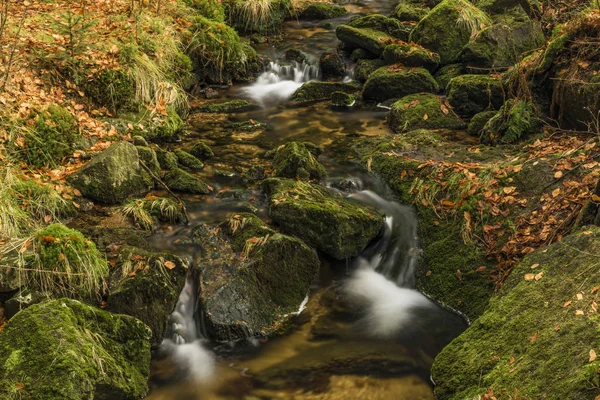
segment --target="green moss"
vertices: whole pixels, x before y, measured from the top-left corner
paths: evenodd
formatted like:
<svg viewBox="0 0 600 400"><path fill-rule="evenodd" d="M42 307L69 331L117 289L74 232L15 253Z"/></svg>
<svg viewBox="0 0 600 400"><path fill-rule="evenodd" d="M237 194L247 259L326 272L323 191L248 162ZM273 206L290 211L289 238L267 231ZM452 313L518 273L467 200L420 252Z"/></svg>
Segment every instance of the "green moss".
<svg viewBox="0 0 600 400"><path fill-rule="evenodd" d="M537 117L537 113L532 104L526 101L509 99L502 107L495 116L488 120L483 129L480 138L481 142L487 144L510 143L514 143L527 136L541 131L541 120Z"/></svg>
<svg viewBox="0 0 600 400"><path fill-rule="evenodd" d="M149 375L150 349L148 328L141 322L131 317L114 314L85 305L75 300L63 299L34 305L20 312L7 323L0 337L0 397L7 399L48 400L110 399L139 399L145 396L148 390L147 381Z"/></svg>
<svg viewBox="0 0 600 400"><path fill-rule="evenodd" d="M449 82L452 79L463 74L464 72L462 64L449 64L438 69L438 71L434 74L434 78L438 83L441 90L445 92Z"/></svg>
<svg viewBox="0 0 600 400"><path fill-rule="evenodd" d="M537 72L541 73L547 71L553 64L555 59L558 55L565 47L568 43L571 38L569 34L562 34L549 42L545 49L541 60L536 68Z"/></svg>
<svg viewBox="0 0 600 400"><path fill-rule="evenodd" d="M248 109L252 108L253 104L246 100L231 100L231 101L215 103L208 104L201 107L200 111L204 112L213 113L228 113L248 111Z"/></svg>
<svg viewBox="0 0 600 400"><path fill-rule="evenodd" d="M197 158L201 160L206 160L211 158L214 157L214 153L210 147L205 143L201 141L197 141L190 150L189 152Z"/></svg>
<svg viewBox="0 0 600 400"><path fill-rule="evenodd" d="M339 79L344 77L346 71L345 64L339 51L334 50L323 52L320 57L318 63L321 75L323 80L335 79Z"/></svg>
<svg viewBox="0 0 600 400"><path fill-rule="evenodd" d="M317 101L330 99L334 92L355 93L359 91L360 87L357 85L352 83L324 82L312 81L304 84L294 92L291 98L292 101L301 103Z"/></svg>
<svg viewBox="0 0 600 400"><path fill-rule="evenodd" d="M186 193L199 194L209 194L212 190L209 186L200 179L189 173L178 168L169 171L164 178L164 182L173 190Z"/></svg>
<svg viewBox="0 0 600 400"><path fill-rule="evenodd" d="M170 170L178 168L178 157L172 152L159 149L156 153L157 159L161 168L165 170Z"/></svg>
<svg viewBox="0 0 600 400"><path fill-rule="evenodd" d="M386 45L393 42L394 38L388 34L374 29L364 28L357 28L346 25L339 25L336 29L336 35L339 40L343 42L346 48L352 50L352 49L361 48L368 51L376 56L380 56Z"/></svg>
<svg viewBox="0 0 600 400"><path fill-rule="evenodd" d="M225 18L225 13L223 5L220 0L184 0L186 4L194 9L199 12L199 14L211 20L219 22L224 22Z"/></svg>
<svg viewBox="0 0 600 400"><path fill-rule="evenodd" d="M144 146L136 146L141 163L142 162L156 175L160 175L160 165L158 161L156 151L150 147Z"/></svg>
<svg viewBox="0 0 600 400"><path fill-rule="evenodd" d="M312 3L303 9L299 14L299 19L314 20L322 20L336 18L348 14L344 7L332 4L324 3Z"/></svg>
<svg viewBox="0 0 600 400"><path fill-rule="evenodd" d="M342 92L334 92L331 97L332 99L332 104L336 107L350 107L354 105L356 101L357 97L357 96L353 94L349 94Z"/></svg>
<svg viewBox="0 0 600 400"><path fill-rule="evenodd" d="M348 25L355 28L364 29L370 29L385 33L396 39L398 39L406 41L408 34L412 28L409 24L404 24L396 19L394 18L390 18L380 14L370 14L365 16L356 16L352 18Z"/></svg>
<svg viewBox="0 0 600 400"><path fill-rule="evenodd" d="M76 118L67 110L61 106L53 104L38 113L34 117L34 123L33 130L25 135L25 153L24 157L27 162L37 167L49 166L53 167L65 157L73 154L74 150L74 145L80 136L79 131L79 127Z"/></svg>
<svg viewBox="0 0 600 400"><path fill-rule="evenodd" d="M18 179L10 188L11 195L21 203L21 208L38 221L43 221L50 217L52 221L75 216L77 211L73 203L65 198L53 188L53 185L49 184L45 185L33 179ZM3 188L8 191L8 187Z"/></svg>
<svg viewBox="0 0 600 400"><path fill-rule="evenodd" d="M174 152L178 159L178 163L184 167L192 171L199 171L204 169L204 164L197 158L193 155L187 152L177 148Z"/></svg>
<svg viewBox="0 0 600 400"><path fill-rule="evenodd" d="M469 124L467 131L469 135L479 137L483 129L488 121L498 113L495 111L483 111L473 116Z"/></svg>
<svg viewBox="0 0 600 400"><path fill-rule="evenodd" d="M394 10L393 14L398 20L403 21L411 21L418 22L427 15L430 10L428 7L424 7L418 4L414 4L407 2L402 1L398 4Z"/></svg>
<svg viewBox="0 0 600 400"><path fill-rule="evenodd" d="M256 1L252 2L244 0L227 0L224 5L227 23L241 33L246 34L275 35L280 33L285 16L286 8L284 4L279 0Z"/></svg>
<svg viewBox="0 0 600 400"><path fill-rule="evenodd" d="M308 180L309 179L319 181L323 179L326 175L325 169L317 159L311 153L304 144L297 142L290 142L285 145L277 149L273 161L273 166L276 176L283 177Z"/></svg>
<svg viewBox="0 0 600 400"><path fill-rule="evenodd" d="M175 141L182 132L184 127L184 122L178 114L172 107L167 107L167 115L156 116L152 117L151 121L147 130L145 131L146 137L154 141L163 142Z"/></svg>
<svg viewBox="0 0 600 400"><path fill-rule="evenodd" d="M382 58L389 64L401 63L402 64L409 67L422 67L432 72L436 70L440 62L440 58L438 54L431 52L416 44L400 43L388 45L382 53Z"/></svg>
<svg viewBox="0 0 600 400"><path fill-rule="evenodd" d="M463 47L483 28L492 24L488 16L466 0L444 0L433 8L416 26L411 33L410 40L439 54L442 65L453 63L458 61Z"/></svg>
<svg viewBox="0 0 600 400"><path fill-rule="evenodd" d="M354 75L355 79L361 82L366 82L371 74L381 67L385 65L384 61L380 59L362 59L357 62L355 69Z"/></svg>
<svg viewBox="0 0 600 400"><path fill-rule="evenodd" d="M456 399L473 398L492 390L495 396L524 398L589 399L598 395L600 361L589 362L590 350L600 347L600 334L597 315L590 306L594 299L591 289L600 283L600 276L597 271L595 254L600 250L600 230L596 227L591 227L585 231L569 235L560 242L530 254L515 268L498 294L492 298L486 312L436 357L432 372L436 385L436 397L440 399ZM581 310L584 315L577 315L576 310ZM534 280L529 274L539 277Z"/></svg>
<svg viewBox="0 0 600 400"><path fill-rule="evenodd" d="M441 128L452 129L460 129L466 127L466 124L449 108L442 102L438 96L431 94L413 94L402 98L393 104L388 117L388 121L393 131L397 133L405 132L417 129L437 129Z"/></svg>
<svg viewBox="0 0 600 400"><path fill-rule="evenodd" d="M468 75L459 76L450 80L448 87L448 100L452 106L459 115L472 116L480 112L487 110L496 110L500 108L504 101L504 92L502 86L502 82L500 78L486 75Z"/></svg>
<svg viewBox="0 0 600 400"><path fill-rule="evenodd" d="M91 78L84 87L86 95L97 105L101 107L105 107L114 113L123 110L129 110L135 108L135 90L133 80L129 77L125 71L117 69L108 69L100 72Z"/></svg>
<svg viewBox="0 0 600 400"><path fill-rule="evenodd" d="M83 236L80 232L68 228L61 224L56 223L48 226L38 232L35 237L35 247L36 255L27 262L32 265L32 270L28 273L30 282L29 286L44 293L55 296L66 296L87 299L101 294L104 281L108 274L108 265L104 257L97 249L94 243Z"/></svg>
<svg viewBox="0 0 600 400"><path fill-rule="evenodd" d="M358 255L378 233L383 224L382 216L374 210L331 193L326 188L308 183L286 179L271 178L264 181L262 187L269 197L270 201L270 216L283 230L300 238L310 245L337 259L342 259Z"/></svg>
<svg viewBox="0 0 600 400"><path fill-rule="evenodd" d="M413 93L428 92L436 93L440 88L429 72L423 68L412 68L400 66L392 66L390 67L382 67L371 74L364 87L362 95L364 99L381 102L390 99L398 99Z"/></svg>

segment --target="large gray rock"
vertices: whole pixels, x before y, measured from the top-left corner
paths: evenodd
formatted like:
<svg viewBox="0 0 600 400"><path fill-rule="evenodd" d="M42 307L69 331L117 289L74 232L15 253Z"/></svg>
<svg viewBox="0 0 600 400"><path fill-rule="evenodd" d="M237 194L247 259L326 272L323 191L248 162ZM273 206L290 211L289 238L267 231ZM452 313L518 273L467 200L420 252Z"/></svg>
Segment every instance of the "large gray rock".
<svg viewBox="0 0 600 400"><path fill-rule="evenodd" d="M153 183L151 178L140 164L138 152L135 146L127 142L118 142L96 156L81 168L67 178L68 182L86 197L104 204L119 204L130 195L142 195L151 189Z"/></svg>

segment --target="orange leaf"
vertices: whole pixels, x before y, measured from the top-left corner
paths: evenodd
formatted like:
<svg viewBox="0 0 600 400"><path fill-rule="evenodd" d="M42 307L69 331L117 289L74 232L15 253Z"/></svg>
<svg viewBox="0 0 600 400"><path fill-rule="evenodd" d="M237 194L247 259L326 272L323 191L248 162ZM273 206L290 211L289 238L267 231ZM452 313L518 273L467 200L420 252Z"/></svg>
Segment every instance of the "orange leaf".
<svg viewBox="0 0 600 400"><path fill-rule="evenodd" d="M529 268L534 269L538 267L539 267L540 264L539 263L535 263L537 264L534 264Z"/></svg>
<svg viewBox="0 0 600 400"><path fill-rule="evenodd" d="M170 269L174 269L176 267L175 263L174 263L170 261L165 261L163 265L167 268Z"/></svg>
<svg viewBox="0 0 600 400"><path fill-rule="evenodd" d="M552 192L552 197L556 197L561 194L561 190L562 189L558 188L553 191Z"/></svg>
<svg viewBox="0 0 600 400"><path fill-rule="evenodd" d="M424 113L423 120L427 120L428 118L428 116L429 115L425 114Z"/></svg>
<svg viewBox="0 0 600 400"><path fill-rule="evenodd" d="M525 274L524 277L525 280L530 281L534 279L535 278L535 274Z"/></svg>
<svg viewBox="0 0 600 400"><path fill-rule="evenodd" d="M541 279L542 279L543 275L543 272L541 272L536 275L535 276L535 280L538 281Z"/></svg>
<svg viewBox="0 0 600 400"><path fill-rule="evenodd" d="M535 341L539 336L539 333L537 332L529 338L529 342L531 343Z"/></svg>
<svg viewBox="0 0 600 400"><path fill-rule="evenodd" d="M597 357L596 353L594 349L591 349L589 353L589 361L590 363L594 361Z"/></svg>
<svg viewBox="0 0 600 400"><path fill-rule="evenodd" d="M562 171L558 171L554 174L554 178L558 179L562 177L563 176L563 172Z"/></svg>

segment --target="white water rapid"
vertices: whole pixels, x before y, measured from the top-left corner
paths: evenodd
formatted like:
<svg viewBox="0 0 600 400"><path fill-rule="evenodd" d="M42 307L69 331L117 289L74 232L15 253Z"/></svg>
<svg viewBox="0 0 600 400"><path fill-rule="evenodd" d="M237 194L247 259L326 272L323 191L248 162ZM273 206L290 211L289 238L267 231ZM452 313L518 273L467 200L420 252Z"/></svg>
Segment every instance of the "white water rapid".
<svg viewBox="0 0 600 400"><path fill-rule="evenodd" d="M263 106L280 102L289 99L296 90L304 83L314 80L318 80L320 75L318 67L304 62L302 63L294 62L290 65L282 65L276 62L271 62L267 70L260 75L255 82L249 86L242 89L243 93Z"/></svg>

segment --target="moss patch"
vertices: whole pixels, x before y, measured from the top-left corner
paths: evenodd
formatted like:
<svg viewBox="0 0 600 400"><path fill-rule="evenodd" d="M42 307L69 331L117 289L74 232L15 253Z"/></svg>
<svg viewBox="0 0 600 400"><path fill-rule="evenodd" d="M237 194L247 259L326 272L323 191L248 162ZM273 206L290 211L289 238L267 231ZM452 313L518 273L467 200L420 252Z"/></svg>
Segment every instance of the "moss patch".
<svg viewBox="0 0 600 400"><path fill-rule="evenodd" d="M176 191L194 194L208 194L212 192L212 189L200 179L189 173L178 168L176 168L171 170L165 175L164 180L168 187Z"/></svg>
<svg viewBox="0 0 600 400"><path fill-rule="evenodd" d="M322 82L312 81L304 84L294 92L291 98L292 101L301 103L324 100L330 99L333 93L335 92L354 93L359 91L360 87L355 84L350 83L328 82Z"/></svg>
<svg viewBox="0 0 600 400"><path fill-rule="evenodd" d="M439 97L433 94L413 94L402 98L393 104L388 117L388 121L393 131L397 133L410 131L417 129L437 129L441 128L452 129L460 129L467 126L449 107L443 103Z"/></svg>
<svg viewBox="0 0 600 400"><path fill-rule="evenodd" d="M480 112L491 109L496 110L500 108L504 101L504 92L502 86L502 82L500 78L486 75L468 75L459 76L450 80L448 87L448 100L452 106L459 115L472 116Z"/></svg>
<svg viewBox="0 0 600 400"><path fill-rule="evenodd" d="M277 149L273 161L273 166L275 170L275 176L299 179L310 179L319 181L325 177L326 173L325 169L312 153L311 153L303 143L295 142L290 142L285 145Z"/></svg>
<svg viewBox="0 0 600 400"><path fill-rule="evenodd" d="M364 87L362 95L364 99L368 100L381 102L390 99L398 99L413 93L428 92L436 93L439 89L438 85L429 72L423 68L411 68L398 65L387 67L381 67L371 74Z"/></svg>

